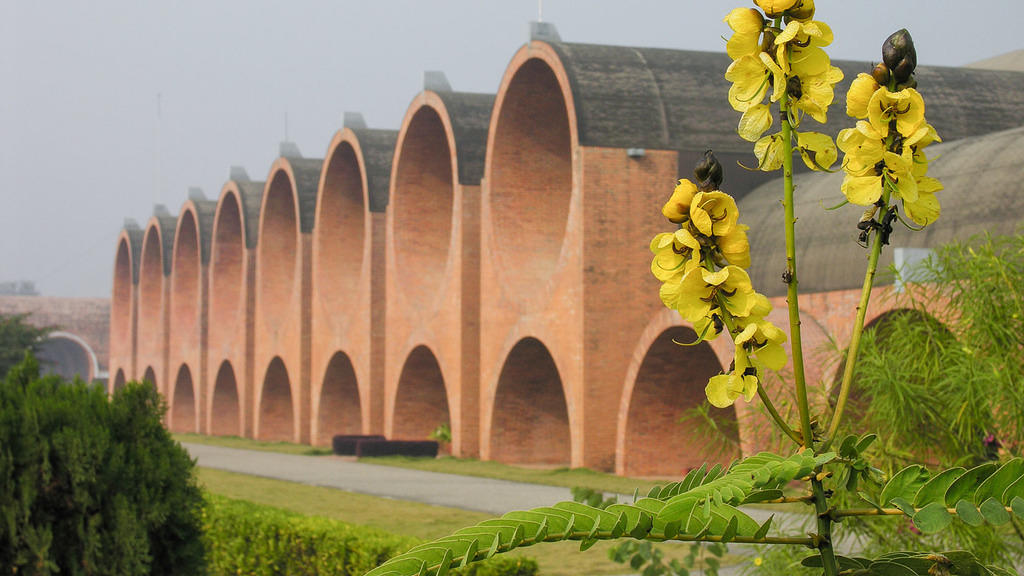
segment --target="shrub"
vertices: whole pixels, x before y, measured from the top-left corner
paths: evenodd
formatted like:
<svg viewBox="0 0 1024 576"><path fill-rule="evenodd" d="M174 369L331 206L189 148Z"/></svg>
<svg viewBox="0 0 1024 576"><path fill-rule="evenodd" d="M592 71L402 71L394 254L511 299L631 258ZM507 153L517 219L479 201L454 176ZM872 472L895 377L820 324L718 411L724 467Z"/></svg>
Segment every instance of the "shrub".
<svg viewBox="0 0 1024 576"><path fill-rule="evenodd" d="M0 572L35 574L159 574L202 573L203 563L200 516L202 497L193 475L193 463L185 451L172 440L160 422L165 408L153 387L133 382L109 399L101 388L90 387L80 381L65 384L56 375L40 378L38 363L28 354L25 361L11 369L0 388Z"/></svg>
<svg viewBox="0 0 1024 576"><path fill-rule="evenodd" d="M205 538L208 554L208 569L212 575L250 574L255 576L284 574L295 575L317 574L321 575L356 576L371 569L394 555L419 543L416 539L391 534L370 528L353 526L333 519L304 516L274 508L208 494L203 514ZM463 576L536 576L537 563L529 559L501 557L487 562L473 564L452 572Z"/></svg>

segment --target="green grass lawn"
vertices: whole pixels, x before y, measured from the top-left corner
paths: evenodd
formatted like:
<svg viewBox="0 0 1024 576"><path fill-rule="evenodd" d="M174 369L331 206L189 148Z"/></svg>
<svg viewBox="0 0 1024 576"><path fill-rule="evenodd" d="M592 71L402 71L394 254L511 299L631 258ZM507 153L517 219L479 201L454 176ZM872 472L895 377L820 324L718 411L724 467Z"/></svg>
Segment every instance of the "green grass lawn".
<svg viewBox="0 0 1024 576"><path fill-rule="evenodd" d="M653 485L662 485L668 482L623 477L584 468L571 468L543 469L514 466L495 462L456 458L445 456L434 459L390 456L386 457L364 458L360 462L438 472L499 479L519 482L566 487L583 487L599 491L632 495L635 489L639 488L641 495L645 495ZM265 442L229 436L211 436L192 434L173 434L177 441L237 448L307 455L325 455L331 453L330 449L283 442Z"/></svg>
<svg viewBox="0 0 1024 576"><path fill-rule="evenodd" d="M475 524L493 516L488 514L377 497L338 490L257 477L199 467L200 482L208 491L225 496L280 508L303 514L334 518L348 523L373 527L393 533L424 539L439 538L463 527ZM536 558L543 576L572 576L580 574L599 576L621 575L635 572L627 566L608 560L608 551L617 544L610 542L600 542L585 553L579 553L579 543L560 542L539 545L518 550L511 553ZM684 557L690 545L679 543L662 543L667 558ZM741 561L735 557L727 557L726 562Z"/></svg>

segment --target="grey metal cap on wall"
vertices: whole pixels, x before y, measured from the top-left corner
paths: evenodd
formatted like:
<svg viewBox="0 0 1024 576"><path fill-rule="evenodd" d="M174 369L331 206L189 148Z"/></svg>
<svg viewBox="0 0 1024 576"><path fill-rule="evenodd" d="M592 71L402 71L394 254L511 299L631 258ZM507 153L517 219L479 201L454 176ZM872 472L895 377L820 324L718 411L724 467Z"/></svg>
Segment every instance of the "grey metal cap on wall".
<svg viewBox="0 0 1024 576"><path fill-rule="evenodd" d="M723 76L732 60L723 53L552 42L548 44L557 52L567 73L575 102L580 144L588 146L686 150L712 150L750 153L751 144L740 139L734 131L740 116L726 101L730 85ZM919 66L917 74L920 90L928 101L928 119L947 140L983 134L1024 124L1024 73L960 68ZM872 66L866 62L834 60L832 64L844 70L845 78L837 87L826 128L807 118L805 129L835 133L855 122L845 115L845 95L852 80L861 72L870 72Z"/></svg>
<svg viewBox="0 0 1024 576"><path fill-rule="evenodd" d="M204 194L201 199L194 198L190 195L189 203L194 206L197 218L201 263L206 266L209 262L211 250L213 224L215 219L217 204L215 201L207 200Z"/></svg>
<svg viewBox="0 0 1024 576"><path fill-rule="evenodd" d="M456 148L455 152L458 164L458 180L460 184L478 186L483 177L487 140L491 113L494 105L495 95L452 91L454 92L436 92L447 110L451 124Z"/></svg>
<svg viewBox="0 0 1024 576"><path fill-rule="evenodd" d="M939 179L946 188L937 194L942 210L940 218L920 232L911 231L897 223L889 247L883 250L876 284L892 283L893 276L884 272L893 261L893 251L895 247L932 249L956 241L965 241L976 233L1011 234L1017 232L1024 221L1024 142L1024 127L931 146L925 150L930 159L929 175ZM863 210L855 205L828 211L824 208L838 205L843 199L840 188L844 175L840 172L797 175L796 183L797 247L798 277L801 290L809 293L861 288L868 252L856 243L856 224ZM739 202L740 221L750 226L751 265L750 272L755 289L769 296L779 296L786 292L781 276L786 264L780 179L756 189Z"/></svg>
<svg viewBox="0 0 1024 576"><path fill-rule="evenodd" d="M265 186L265 181L232 180L240 193L239 198L241 204L240 208L245 234L245 245L247 249L255 249L258 243L260 213L262 205L262 197Z"/></svg>
<svg viewBox="0 0 1024 576"><path fill-rule="evenodd" d="M368 209L372 212L385 212L389 201L389 190L394 151L398 134L396 130L365 129L365 124L359 128L347 125L356 136L362 154L366 175L368 199Z"/></svg>
<svg viewBox="0 0 1024 576"><path fill-rule="evenodd" d="M131 265L131 270L132 284L137 285L139 280L139 263L144 235L144 231L134 219L126 219L122 231L126 237Z"/></svg>
<svg viewBox="0 0 1024 576"><path fill-rule="evenodd" d="M170 276L172 267L172 258L175 234L175 230L177 225L177 216L173 215L163 204L155 204L153 210L153 217L157 223L161 240L161 259L163 263L163 272L164 276Z"/></svg>
<svg viewBox="0 0 1024 576"><path fill-rule="evenodd" d="M298 202L298 213L300 232L306 234L311 233L315 223L315 218L317 194L323 159L286 158L292 168L296 188L295 192Z"/></svg>

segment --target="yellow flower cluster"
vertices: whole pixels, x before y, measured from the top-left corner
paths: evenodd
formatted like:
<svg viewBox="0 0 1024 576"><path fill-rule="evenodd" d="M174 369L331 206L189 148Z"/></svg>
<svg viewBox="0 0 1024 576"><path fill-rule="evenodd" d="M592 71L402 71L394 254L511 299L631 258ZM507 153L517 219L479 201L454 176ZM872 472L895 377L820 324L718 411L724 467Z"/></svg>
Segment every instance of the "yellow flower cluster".
<svg viewBox="0 0 1024 576"><path fill-rule="evenodd" d="M747 227L739 223L736 202L731 196L717 189L721 182L721 168L709 150L697 172L699 185L682 178L662 210L666 219L680 226L678 230L659 234L651 241L650 248L654 255L651 267L654 276L663 282L660 293L663 303L695 326L700 340L712 340L727 328L735 344L735 358L731 372L712 377L705 390L710 403L720 408L730 406L742 395L748 401L756 394L761 369L779 370L787 363L783 346L786 334L765 319L772 309L768 299L754 290L746 269L750 264L749 244L746 233ZM701 177L709 170L718 177Z"/></svg>
<svg viewBox="0 0 1024 576"><path fill-rule="evenodd" d="M770 103L784 100L789 122L795 127L799 126L801 113L806 113L820 123L825 123L827 108L833 101L835 84L843 78L842 70L832 65L828 56L822 48L833 41L833 32L827 24L813 20L814 0L755 0L758 8L735 8L724 19L734 33L727 43L727 53L733 60L724 77L733 84L729 92L729 101L733 108L742 114L737 131L741 137L754 143L760 170L769 171L782 167L784 153L782 133L763 135L772 126L773 116ZM812 170L828 169L837 158L836 146L828 135L814 132L798 133L796 145L805 164Z"/></svg>
<svg viewBox="0 0 1024 576"><path fill-rule="evenodd" d="M874 74L861 73L853 82L847 96L847 115L859 119L855 127L842 130L837 139L838 146L845 154L842 166L845 173L842 190L848 201L854 204L887 208L900 199L908 217L920 226L927 226L940 216L940 206L935 193L943 188L939 180L927 176L928 160L924 149L933 142L941 141L935 130L925 119L925 104L921 95L912 87L899 88L895 78L881 86L875 76L889 81L889 71L881 63Z"/></svg>

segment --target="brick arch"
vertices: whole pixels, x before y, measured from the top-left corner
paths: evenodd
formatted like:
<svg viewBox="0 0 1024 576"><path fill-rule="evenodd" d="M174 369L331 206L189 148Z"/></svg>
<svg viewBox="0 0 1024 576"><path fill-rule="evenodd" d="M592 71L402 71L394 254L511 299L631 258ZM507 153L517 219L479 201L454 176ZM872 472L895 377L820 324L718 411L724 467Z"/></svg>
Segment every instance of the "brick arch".
<svg viewBox="0 0 1024 576"><path fill-rule="evenodd" d="M698 420L685 418L688 412L705 402L705 387L709 378L722 372L723 368L713 347L707 342L688 347L679 346L676 342L689 343L696 341L697 335L691 326L679 324L663 328L652 341L648 338L640 343L634 357L640 356L641 361L632 365L624 387L619 416L616 457L616 472L625 475L650 476L678 476L709 461L726 464L739 455L737 418L734 408L721 410L712 408L710 413L727 439L707 437Z"/></svg>
<svg viewBox="0 0 1024 576"><path fill-rule="evenodd" d="M172 431L194 433L198 432L198 418L195 388L191 370L186 364L182 364L179 369L173 386L172 399L170 411L169 427Z"/></svg>
<svg viewBox="0 0 1024 576"><path fill-rule="evenodd" d="M536 48L525 48L516 55L506 72L497 95L491 120L485 165L485 178L489 184L489 194L485 204L490 214L496 263L508 288L506 295L527 308L541 307L548 280L556 270L561 253L569 217L570 199L577 184L573 152L578 146L573 96L566 73L554 51L539 43Z"/></svg>
<svg viewBox="0 0 1024 576"><path fill-rule="evenodd" d="M296 194L287 170L279 169L273 172L263 199L257 255L257 266L259 282L257 288L257 297L262 302L260 311L271 325L279 324L296 290L298 272L299 225Z"/></svg>
<svg viewBox="0 0 1024 576"><path fill-rule="evenodd" d="M317 427L315 443L327 446L335 434L362 434L362 405L356 373L348 355L339 351L332 356L324 375L319 397L316 418Z"/></svg>
<svg viewBox="0 0 1024 576"><path fill-rule="evenodd" d="M163 352L163 325L162 318L164 271L162 243L160 227L154 223L148 227L144 237L140 260L138 290L138 321L137 325L139 361L154 362ZM155 368L150 367L154 372L154 377L151 381L156 384L159 391L164 383L158 382L155 377Z"/></svg>
<svg viewBox="0 0 1024 576"><path fill-rule="evenodd" d="M155 389L159 390L156 374L154 368L148 365L144 372L142 379L143 382L146 382L153 386Z"/></svg>
<svg viewBox="0 0 1024 576"><path fill-rule="evenodd" d="M489 459L513 463L548 464L568 465L572 452L570 421L562 379L553 358L545 345L537 338L527 337L517 342L506 357L496 387L490 424Z"/></svg>
<svg viewBox="0 0 1024 576"><path fill-rule="evenodd" d="M126 378L124 370L119 368L116 373L115 377L113 381L113 388L111 391L111 393L115 392L123 388L126 384Z"/></svg>
<svg viewBox="0 0 1024 576"><path fill-rule="evenodd" d="M174 341L191 337L196 331L199 321L198 313L199 309L201 269L200 236L199 224L195 212L191 209L181 210L175 235L172 259L170 317L170 327Z"/></svg>
<svg viewBox="0 0 1024 576"><path fill-rule="evenodd" d="M239 399L238 385L234 369L229 361L224 361L219 368L213 387L213 397L210 406L211 413L210 418L210 433L214 435L242 435L241 424L241 407Z"/></svg>
<svg viewBox="0 0 1024 576"><path fill-rule="evenodd" d="M218 330L229 330L237 324L242 309L239 305L245 283L244 270L245 250L242 208L237 193L232 191L222 194L215 216L211 249L210 280L211 289L210 298L210 323L211 339ZM221 341L223 337L216 337L215 341Z"/></svg>
<svg viewBox="0 0 1024 576"><path fill-rule="evenodd" d="M131 337L131 316L133 284L133 255L128 234L122 233L116 252L110 318L110 349L129 354L132 346Z"/></svg>
<svg viewBox="0 0 1024 576"><path fill-rule="evenodd" d="M414 348L407 357L400 374L394 396L389 435L397 439L425 439L439 425L443 423L452 424L445 381L436 356L428 347L421 345Z"/></svg>
<svg viewBox="0 0 1024 576"><path fill-rule="evenodd" d="M323 167L317 202L316 223L314 227L314 269L317 276L316 282L320 287L319 296L328 311L351 310L355 307L364 258L366 231L366 179L357 150L349 140L336 140Z"/></svg>
<svg viewBox="0 0 1024 576"><path fill-rule="evenodd" d="M99 371L98 360L94 351L87 341L75 334L63 331L53 331L39 345L38 356L43 374L58 374L65 380L79 378L86 382L92 382L96 377Z"/></svg>
<svg viewBox="0 0 1024 576"><path fill-rule="evenodd" d="M291 384L288 371L280 357L275 357L269 364L266 370L261 389L259 401L258 416L256 423L256 435L259 440L280 441L292 441L296 439L295 415Z"/></svg>
<svg viewBox="0 0 1024 576"><path fill-rule="evenodd" d="M444 283L452 237L457 175L455 145L443 106L437 99L426 98L428 103L420 105L404 123L395 148L389 204L389 221L396 267L403 274L402 294L415 311L427 311L433 308Z"/></svg>

